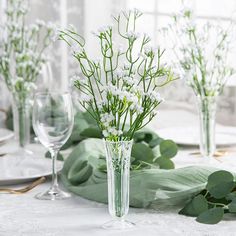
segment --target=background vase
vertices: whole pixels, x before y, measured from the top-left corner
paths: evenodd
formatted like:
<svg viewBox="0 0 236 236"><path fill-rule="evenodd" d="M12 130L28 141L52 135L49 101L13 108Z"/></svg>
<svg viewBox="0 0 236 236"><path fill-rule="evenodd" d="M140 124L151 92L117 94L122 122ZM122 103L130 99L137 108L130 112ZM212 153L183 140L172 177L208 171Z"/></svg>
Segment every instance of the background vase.
<svg viewBox="0 0 236 236"><path fill-rule="evenodd" d="M107 166L108 191L108 198L109 212L113 219L113 220L103 225L104 228L119 229L132 227L134 224L125 220L125 216L128 214L129 206L129 188L130 166L131 153L133 141L130 141L120 141L116 142L104 141L105 145Z"/></svg>
<svg viewBox="0 0 236 236"><path fill-rule="evenodd" d="M29 97L23 97L18 94L14 94L16 95L12 95L12 100L13 120L13 125L14 129L15 139L17 142L17 150L16 152L24 155L29 154L31 154L31 151L27 150L26 147L30 142L30 129L31 125L30 112L31 112L30 99Z"/></svg>
<svg viewBox="0 0 236 236"><path fill-rule="evenodd" d="M215 96L206 96L204 97L198 96L197 100L198 100L199 113L200 123L200 150L203 157L207 157L209 158L213 157L216 148L215 139L215 119L216 115L217 101L216 103L217 97Z"/></svg>

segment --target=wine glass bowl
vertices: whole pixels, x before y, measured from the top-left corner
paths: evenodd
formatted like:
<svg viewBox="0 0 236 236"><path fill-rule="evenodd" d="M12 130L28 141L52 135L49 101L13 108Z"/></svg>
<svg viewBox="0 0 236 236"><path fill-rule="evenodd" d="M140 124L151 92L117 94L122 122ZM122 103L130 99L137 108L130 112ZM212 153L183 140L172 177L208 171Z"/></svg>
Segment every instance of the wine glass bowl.
<svg viewBox="0 0 236 236"><path fill-rule="evenodd" d="M69 197L69 194L59 189L58 183L57 179L56 166L57 155L60 149L66 142L69 138L71 134L73 126L74 120L73 107L70 94L69 93L47 92L40 93L35 94L34 100L33 113L33 127L36 134L40 142L48 149L51 154L52 160L52 184L49 190L44 193L38 194L35 198L41 199L54 200L59 199L63 199Z"/></svg>

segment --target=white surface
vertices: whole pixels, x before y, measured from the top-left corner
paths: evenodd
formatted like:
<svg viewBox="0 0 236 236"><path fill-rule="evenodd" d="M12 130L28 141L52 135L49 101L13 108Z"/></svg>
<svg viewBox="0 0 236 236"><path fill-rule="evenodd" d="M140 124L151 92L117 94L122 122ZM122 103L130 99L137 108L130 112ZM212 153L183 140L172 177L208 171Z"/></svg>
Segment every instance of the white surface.
<svg viewBox="0 0 236 236"><path fill-rule="evenodd" d="M10 139L14 136L14 133L13 132L9 130L4 128L0 128L0 142L4 142Z"/></svg>
<svg viewBox="0 0 236 236"><path fill-rule="evenodd" d="M129 214L127 218L133 222L137 223L137 227L128 231L112 231L102 229L101 225L111 219L108 212L107 205L92 202L74 195L69 200L51 202L36 200L33 195L45 190L49 187L49 182L36 187L28 193L21 195L0 194L0 236L87 236L145 236L155 236L159 235L164 236L236 236L236 217L226 216L225 220L216 225L206 225L197 223L194 218L178 215L178 209L162 211L155 211L144 209L130 209ZM198 150L196 149L182 149L174 159L177 168L194 164L199 165L208 163L203 158L189 154ZM236 154L233 148L229 148L229 154L214 162L214 166L218 166L219 168L231 170L236 172ZM160 122L166 122L170 124L170 112L167 112L166 119L163 113ZM176 117L172 116L172 119Z"/></svg>
<svg viewBox="0 0 236 236"><path fill-rule="evenodd" d="M131 221L137 223L137 227L128 231L117 231L105 230L101 228L102 224L110 220L107 205L92 202L74 195L71 199L51 202L49 201L41 201L34 198L37 193L46 190L49 186L48 182L37 187L30 192L22 195L18 195L0 194L0 235L3 236L83 236L122 236L126 235L131 236L155 236L159 235L164 236L220 236L224 235L231 236L235 236L236 226L235 222L236 218L228 218L216 225L206 225L197 223L194 218L178 215L178 209L173 209L169 211L156 211L144 209L138 209L130 208L129 214L127 218ZM179 167L187 165L190 163L202 163L202 158L188 155L192 150L180 151L178 156L174 160ZM230 158L234 158L233 154ZM227 157L222 157L223 160Z"/></svg>
<svg viewBox="0 0 236 236"><path fill-rule="evenodd" d="M173 127L160 129L159 128L158 133L162 138L167 139L171 139L177 143L177 144L194 146L199 145L200 139L199 128L195 126L181 126L179 127ZM221 146L227 146L236 145L236 130L235 128L231 128L219 126L216 130L216 145Z"/></svg>
<svg viewBox="0 0 236 236"><path fill-rule="evenodd" d="M24 158L25 157L20 157L9 155L11 156L8 156L0 157L0 185L4 185L17 184L27 182L33 180L42 176L46 176L51 175L52 171L52 163L51 159L49 159L42 157L28 156ZM58 161L57 164L57 171L61 170L63 166L62 162Z"/></svg>

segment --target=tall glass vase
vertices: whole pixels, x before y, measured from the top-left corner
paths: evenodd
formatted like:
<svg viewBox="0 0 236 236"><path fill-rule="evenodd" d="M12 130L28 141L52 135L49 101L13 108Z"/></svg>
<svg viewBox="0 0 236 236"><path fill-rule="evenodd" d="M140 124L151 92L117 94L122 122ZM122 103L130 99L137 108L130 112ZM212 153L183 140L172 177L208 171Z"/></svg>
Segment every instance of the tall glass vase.
<svg viewBox="0 0 236 236"><path fill-rule="evenodd" d="M206 96L204 97L198 96L199 117L200 119L200 150L203 157L212 158L214 154L216 148L215 141L215 121L216 111L217 105L215 96Z"/></svg>
<svg viewBox="0 0 236 236"><path fill-rule="evenodd" d="M129 206L129 188L130 166L130 160L133 141L120 141L116 142L104 141L106 153L107 169L108 191L108 198L109 212L113 219L113 220L103 225L104 228L113 229L123 229L133 227L134 225L133 223L125 220L125 216L128 214Z"/></svg>
<svg viewBox="0 0 236 236"><path fill-rule="evenodd" d="M31 122L30 117L30 99L26 97L22 98L21 96L17 95L13 95L12 98L13 121L13 122L15 137L15 138L17 142L17 148L16 153L22 155L27 155L32 153L30 151L26 149L26 147L30 142L30 126Z"/></svg>

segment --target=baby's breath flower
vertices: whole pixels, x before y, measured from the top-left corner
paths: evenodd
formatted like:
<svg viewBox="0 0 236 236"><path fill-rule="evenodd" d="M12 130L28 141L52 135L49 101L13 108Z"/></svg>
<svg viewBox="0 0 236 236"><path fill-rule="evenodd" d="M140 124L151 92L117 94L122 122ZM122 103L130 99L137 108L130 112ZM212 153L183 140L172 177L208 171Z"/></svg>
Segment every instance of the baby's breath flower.
<svg viewBox="0 0 236 236"><path fill-rule="evenodd" d="M45 26L46 23L42 20L38 19L37 18L36 23L39 27L41 27Z"/></svg>
<svg viewBox="0 0 236 236"><path fill-rule="evenodd" d="M126 33L126 37L132 40L135 40L139 38L140 36L140 34L134 31L129 31Z"/></svg>
<svg viewBox="0 0 236 236"><path fill-rule="evenodd" d="M140 129L152 119L154 115L152 112L159 104L163 100L157 92L153 91L156 87L155 82L156 79L161 79L164 84L172 80L169 75L170 71L166 65L162 65L160 59L162 55L159 49L157 54L155 49L149 47L150 37L146 35L142 35L142 40L137 40L140 34L132 30L135 28L137 19L141 14L136 8L135 10L121 13L119 16L114 18L118 25L114 29L110 26L101 27L95 34L100 43L100 51L101 59L97 62L93 59L89 58L85 44L72 39L74 35L78 35L76 31L61 31L60 39L64 40L69 46L76 44L76 48L72 46L72 55L78 59L81 71L86 80L82 83L80 78L76 80L75 85L86 98L81 98L82 105L94 117L102 131L102 133L105 139L113 141L128 140L132 139L135 132ZM116 38L115 32L121 38L120 42L126 41L124 46L117 46L113 40ZM121 24L127 25L127 29L122 30ZM140 52L138 56L134 52L137 47ZM117 33L115 30L120 29Z"/></svg>

